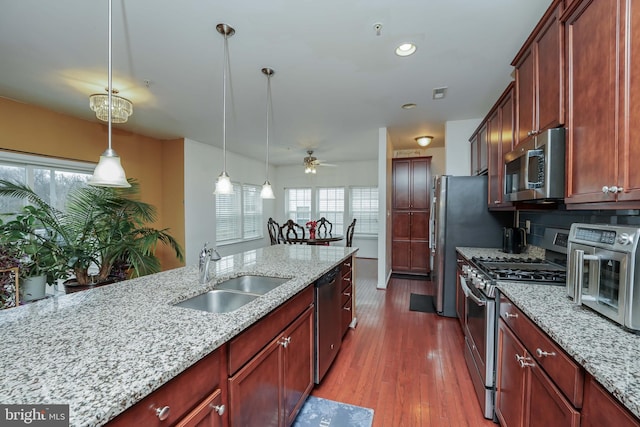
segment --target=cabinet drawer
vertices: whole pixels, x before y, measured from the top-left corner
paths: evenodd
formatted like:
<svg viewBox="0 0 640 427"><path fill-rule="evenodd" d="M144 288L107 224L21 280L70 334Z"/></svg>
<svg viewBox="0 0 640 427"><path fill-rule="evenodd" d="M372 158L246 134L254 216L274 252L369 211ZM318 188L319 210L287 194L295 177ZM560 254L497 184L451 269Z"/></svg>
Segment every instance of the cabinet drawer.
<svg viewBox="0 0 640 427"><path fill-rule="evenodd" d="M353 286L349 285L343 289L342 294L342 304L343 306L348 302L346 301L350 301L352 297L352 287Z"/></svg>
<svg viewBox="0 0 640 427"><path fill-rule="evenodd" d="M522 342L535 360L544 370L576 408L580 408L582 404L584 381L584 370L561 349L520 310L510 301L505 297L501 295L500 304L500 317L513 331Z"/></svg>
<svg viewBox="0 0 640 427"><path fill-rule="evenodd" d="M343 277L347 274L351 274L352 267L352 263L353 257L351 257L343 262L342 265L341 270L341 274Z"/></svg>
<svg viewBox="0 0 640 427"><path fill-rule="evenodd" d="M223 346L201 360L180 374L114 419L107 425L111 427L116 426L166 426L173 425L189 411L219 387L222 373L224 353L227 349ZM162 422L156 414L156 410L169 406L169 416Z"/></svg>
<svg viewBox="0 0 640 427"><path fill-rule="evenodd" d="M349 273L343 276L342 279L342 286L343 290L347 287L352 285L352 274L350 270Z"/></svg>
<svg viewBox="0 0 640 427"><path fill-rule="evenodd" d="M236 337L229 342L229 376L231 376L255 355L294 320L307 308L313 304L314 292L314 286L310 285L302 291Z"/></svg>
<svg viewBox="0 0 640 427"><path fill-rule="evenodd" d="M353 299L349 298L346 303L343 304L342 311L342 320L341 324L342 328L342 334L344 335L348 330L352 320L352 300Z"/></svg>

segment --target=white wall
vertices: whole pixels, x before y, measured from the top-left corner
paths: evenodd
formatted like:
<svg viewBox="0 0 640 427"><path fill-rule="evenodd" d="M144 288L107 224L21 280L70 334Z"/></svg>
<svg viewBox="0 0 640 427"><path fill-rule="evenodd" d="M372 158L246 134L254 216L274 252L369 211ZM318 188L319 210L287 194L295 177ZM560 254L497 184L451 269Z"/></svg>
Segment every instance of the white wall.
<svg viewBox="0 0 640 427"><path fill-rule="evenodd" d="M365 161L335 162L336 167L318 166L316 174L305 174L302 164L291 166L277 166L275 170L278 185L273 187L278 201L276 206L274 219L281 224L285 217L284 188L312 187L343 187L347 188L351 186L378 186L377 165L376 160ZM377 258L377 251L378 239L371 237L363 238L356 235L352 246L360 248L356 257L371 258ZM331 245L345 245L344 240Z"/></svg>
<svg viewBox="0 0 640 427"><path fill-rule="evenodd" d="M432 176L441 175L445 174L446 167L445 162L446 158L445 147L432 147L428 148L395 150L393 152L393 158L412 157L431 157L430 167Z"/></svg>
<svg viewBox="0 0 640 427"><path fill-rule="evenodd" d="M205 242L209 242L211 246L215 246L215 198L213 194L216 179L223 167L223 154L221 149L196 141L185 138L184 149L185 165L185 198L184 202L185 216L185 256L187 265L197 264L197 258L200 250ZM262 185L265 179L265 164L227 151L227 171L233 182L238 182L258 185ZM269 238L266 229L266 219L274 215L274 209L277 203L283 203L281 195L276 194L276 200L263 200L263 214L265 221L264 238L247 242L219 246L218 250L222 256L269 245ZM274 167L270 167L269 179L273 186L277 189L277 180Z"/></svg>
<svg viewBox="0 0 640 427"><path fill-rule="evenodd" d="M392 232L391 228L392 224L391 219L392 187L392 169L393 147L391 139L386 128L379 128L378 153L379 196L379 204L380 208L379 217L379 224L380 228L378 246L378 279L377 288L386 289L391 273L391 267L392 255L391 250Z"/></svg>
<svg viewBox="0 0 640 427"><path fill-rule="evenodd" d="M470 175L470 164L471 156L469 139L481 122L481 119L473 119L445 122L445 174L451 175L464 176Z"/></svg>

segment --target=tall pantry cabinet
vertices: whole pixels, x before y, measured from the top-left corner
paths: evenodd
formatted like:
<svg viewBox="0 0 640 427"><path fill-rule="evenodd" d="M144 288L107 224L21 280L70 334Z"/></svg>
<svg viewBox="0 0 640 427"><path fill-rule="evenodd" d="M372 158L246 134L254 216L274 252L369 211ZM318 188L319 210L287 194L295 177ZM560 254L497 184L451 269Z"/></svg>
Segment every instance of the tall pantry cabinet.
<svg viewBox="0 0 640 427"><path fill-rule="evenodd" d="M393 159L392 171L393 179L392 214L392 271L397 272L415 274L426 274L430 273L429 238L429 216L431 197L431 178L430 165L431 157L417 157Z"/></svg>

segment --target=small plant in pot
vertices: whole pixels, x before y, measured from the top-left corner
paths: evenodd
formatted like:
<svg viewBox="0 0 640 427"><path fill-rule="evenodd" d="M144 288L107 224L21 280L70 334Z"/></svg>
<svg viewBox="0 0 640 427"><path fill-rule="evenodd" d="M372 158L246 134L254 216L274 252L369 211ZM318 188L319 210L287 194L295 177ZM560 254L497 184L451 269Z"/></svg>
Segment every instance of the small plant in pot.
<svg viewBox="0 0 640 427"><path fill-rule="evenodd" d="M182 248L166 229L160 230L147 226L156 220L156 209L151 205L136 199L139 192L139 184L134 180L129 180L132 186L128 188L113 188L88 186L76 188L69 193L65 213L47 203L27 186L0 179L0 197L14 197L26 199L39 214L39 220L44 224L46 231L45 237L53 256L66 271L68 276L75 275L75 282L80 286L89 286L154 273L160 271L160 263L155 254L155 249L158 243L166 244L172 249L179 260L183 260ZM99 272L95 275L89 275L89 268L96 265ZM113 272L120 272L120 275L112 276Z"/></svg>
<svg viewBox="0 0 640 427"><path fill-rule="evenodd" d="M20 213L13 215L14 218L5 222L0 219L0 245L9 252L14 254L20 261L19 275L21 282L20 288L21 300L28 301L44 297L47 283L54 284L57 279L65 277L67 273L67 269L57 247L55 236L48 230L42 219L46 214L42 210L32 206L25 206Z"/></svg>

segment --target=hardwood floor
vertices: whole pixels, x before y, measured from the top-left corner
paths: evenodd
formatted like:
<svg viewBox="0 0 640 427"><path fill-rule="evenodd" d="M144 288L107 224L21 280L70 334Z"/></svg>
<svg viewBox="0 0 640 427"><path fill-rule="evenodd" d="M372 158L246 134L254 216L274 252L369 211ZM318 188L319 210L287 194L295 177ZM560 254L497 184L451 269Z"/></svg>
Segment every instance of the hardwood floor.
<svg viewBox="0 0 640 427"><path fill-rule="evenodd" d="M356 310L358 322L356 329L348 331L336 360L321 384L312 391L311 395L375 409L373 427L406 426L426 427L431 426L479 426L494 427L498 425L483 418L463 356L463 335L457 319L441 317L435 314L409 311L410 293L432 294L430 281L392 279L387 290L376 290L375 261L358 259L356 263Z"/></svg>

